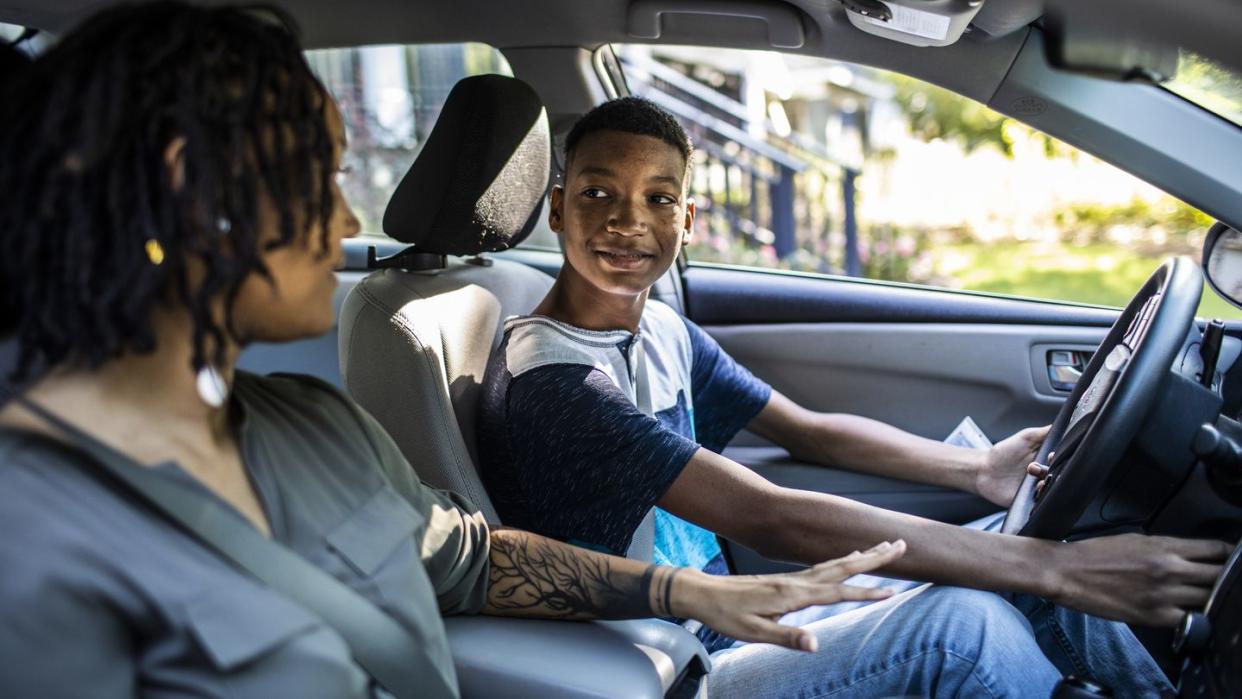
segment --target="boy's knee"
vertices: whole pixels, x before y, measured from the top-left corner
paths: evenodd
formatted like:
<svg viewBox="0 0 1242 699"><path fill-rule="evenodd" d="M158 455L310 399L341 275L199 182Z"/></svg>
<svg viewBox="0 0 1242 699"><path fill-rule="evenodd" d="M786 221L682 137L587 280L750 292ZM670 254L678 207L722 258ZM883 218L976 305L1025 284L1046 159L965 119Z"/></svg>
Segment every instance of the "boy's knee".
<svg viewBox="0 0 1242 699"><path fill-rule="evenodd" d="M989 592L945 586L933 586L919 594L926 597L922 602L920 625L925 627L946 649L977 660L990 651L1014 648L1024 648L1038 652L1038 648L1031 625L1021 612L999 595Z"/></svg>
<svg viewBox="0 0 1242 699"><path fill-rule="evenodd" d="M1031 624L1021 612L998 594L961 588L932 586L922 593L927 595L919 622L928 635L924 640L944 651L940 658L927 658L944 663L943 672L960 675L964 691L968 684L978 683L976 690L1004 696L1047 696L1060 676L1040 647Z"/></svg>

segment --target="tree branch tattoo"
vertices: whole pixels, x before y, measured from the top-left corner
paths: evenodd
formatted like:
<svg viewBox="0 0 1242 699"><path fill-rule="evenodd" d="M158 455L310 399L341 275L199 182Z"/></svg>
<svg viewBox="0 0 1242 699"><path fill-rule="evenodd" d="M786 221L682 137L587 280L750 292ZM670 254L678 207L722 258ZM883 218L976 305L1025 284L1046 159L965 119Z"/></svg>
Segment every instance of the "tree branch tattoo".
<svg viewBox="0 0 1242 699"><path fill-rule="evenodd" d="M493 614L571 619L610 618L627 618L671 615L668 599L676 569L648 565L644 568L637 562L626 561L517 530L496 529L491 532L490 583L486 611Z"/></svg>

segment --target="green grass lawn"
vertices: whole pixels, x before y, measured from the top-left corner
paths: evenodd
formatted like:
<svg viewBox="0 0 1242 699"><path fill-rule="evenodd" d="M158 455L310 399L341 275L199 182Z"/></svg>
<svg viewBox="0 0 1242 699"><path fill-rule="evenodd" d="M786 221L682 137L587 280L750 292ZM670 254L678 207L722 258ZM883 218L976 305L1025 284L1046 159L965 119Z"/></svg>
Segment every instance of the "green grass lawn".
<svg viewBox="0 0 1242 699"><path fill-rule="evenodd" d="M940 245L931 251L935 275L952 281L959 288L1012 295L1114 306L1123 306L1165 258L1142 257L1122 246L1105 244L1085 246L1008 241L991 244ZM1242 312L1219 297L1205 285L1198 313L1203 317L1242 320Z"/></svg>

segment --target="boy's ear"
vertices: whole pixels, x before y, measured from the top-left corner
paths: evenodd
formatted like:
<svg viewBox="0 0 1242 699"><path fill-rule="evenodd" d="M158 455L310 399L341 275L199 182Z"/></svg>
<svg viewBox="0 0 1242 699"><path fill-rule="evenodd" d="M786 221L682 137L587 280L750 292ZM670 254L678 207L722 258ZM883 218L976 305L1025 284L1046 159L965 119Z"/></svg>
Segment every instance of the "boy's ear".
<svg viewBox="0 0 1242 699"><path fill-rule="evenodd" d="M683 224L682 243L683 246L688 244L692 235L694 219L696 214L696 206L693 196L688 196L686 200L685 215Z"/></svg>
<svg viewBox="0 0 1242 699"><path fill-rule="evenodd" d="M553 185L550 194L550 201L548 217L549 226L552 231L559 234L563 231L563 214L564 190L561 185Z"/></svg>

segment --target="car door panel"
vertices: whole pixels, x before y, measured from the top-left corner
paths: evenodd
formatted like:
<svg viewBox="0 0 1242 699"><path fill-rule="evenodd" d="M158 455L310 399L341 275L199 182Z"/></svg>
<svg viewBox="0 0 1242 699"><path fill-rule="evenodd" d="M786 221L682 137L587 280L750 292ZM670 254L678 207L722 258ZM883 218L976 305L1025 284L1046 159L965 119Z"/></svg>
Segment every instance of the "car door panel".
<svg viewBox="0 0 1242 699"><path fill-rule="evenodd" d="M1050 423L1068 392L1053 389L1048 370L1054 352L1088 353L1100 344L1117 312L1093 307L1031 301L854 280L691 265L684 277L689 313L732 356L774 388L804 406L821 412L844 412L874 418L928 438L943 439L968 414L993 441L1023 428ZM947 522L964 523L999 509L979 497L949 489L797 462L782 450L745 431L726 449L726 455L783 486L841 495L876 506ZM741 572L766 572L790 567L765 560L742 546L728 546L735 569Z"/></svg>
<svg viewBox="0 0 1242 699"><path fill-rule="evenodd" d="M786 396L805 407L822 412L847 412L880 420L922 436L944 439L967 414L994 440L1022 428L1051 422L1065 397L1049 393L1045 348L1074 349L1097 346L1108 329L995 324L902 323L846 323L793 323L774 325L712 325L704 327L730 355Z"/></svg>

